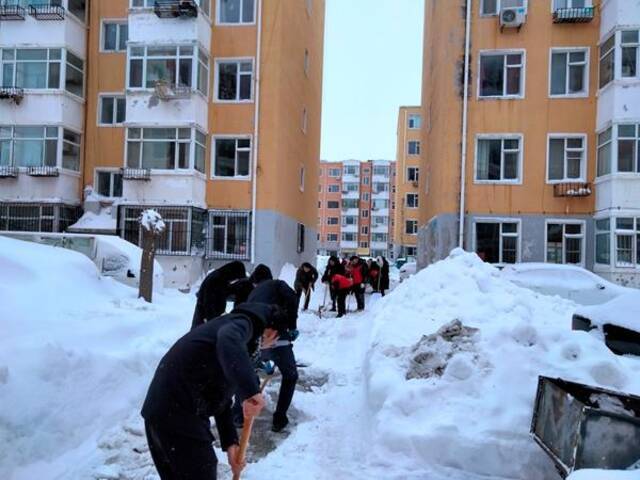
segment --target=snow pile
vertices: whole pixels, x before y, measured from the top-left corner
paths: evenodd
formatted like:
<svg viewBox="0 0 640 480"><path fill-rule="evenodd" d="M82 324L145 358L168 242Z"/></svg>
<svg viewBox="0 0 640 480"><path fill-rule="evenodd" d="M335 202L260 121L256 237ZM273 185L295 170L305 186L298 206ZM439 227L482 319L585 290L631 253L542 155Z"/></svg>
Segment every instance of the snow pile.
<svg viewBox="0 0 640 480"><path fill-rule="evenodd" d="M154 232L155 233L159 233L163 232L166 226L160 214L156 210L152 209L148 209L143 211L141 215L140 222L142 226L145 230Z"/></svg>
<svg viewBox="0 0 640 480"><path fill-rule="evenodd" d="M194 297L171 291L155 297L153 305L137 299L137 291L99 275L95 265L82 254L64 249L0 237L0 329L3 341L0 355L0 478L10 480L65 478L91 478L87 473L75 474L70 471L89 464L96 451L96 441L103 433L126 417L137 415L148 384L159 359L176 339L189 329Z"/></svg>
<svg viewBox="0 0 640 480"><path fill-rule="evenodd" d="M612 324L637 331L640 331L640 291L630 291L604 304L599 305L579 307L576 311L576 313L590 320L595 325L602 326L606 324Z"/></svg>
<svg viewBox="0 0 640 480"><path fill-rule="evenodd" d="M116 232L116 218L113 217L111 211L111 207L101 209L99 214L88 211L83 214L78 221L69 228L70 231L95 231Z"/></svg>
<svg viewBox="0 0 640 480"><path fill-rule="evenodd" d="M596 336L571 330L571 318L575 305L557 297L547 297L516 286L503 278L495 268L482 262L476 255L455 249L448 259L431 266L408 279L374 307L370 350L365 363L367 398L373 419L371 441L380 456L392 455L410 459L419 466L436 465L463 470L471 474L532 480L558 478L549 457L533 442L529 434L538 374L635 393L640 392L639 361L633 358L615 357Z"/></svg>

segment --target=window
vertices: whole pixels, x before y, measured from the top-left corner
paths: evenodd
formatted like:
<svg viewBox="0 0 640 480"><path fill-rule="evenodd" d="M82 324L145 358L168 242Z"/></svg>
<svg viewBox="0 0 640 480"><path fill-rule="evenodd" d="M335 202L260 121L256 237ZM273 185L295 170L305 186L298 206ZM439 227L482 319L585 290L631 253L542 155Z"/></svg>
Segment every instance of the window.
<svg viewBox="0 0 640 480"><path fill-rule="evenodd" d="M79 171L80 169L81 135L67 129L63 129L62 156L62 167L69 170Z"/></svg>
<svg viewBox="0 0 640 480"><path fill-rule="evenodd" d="M127 128L127 143L126 166L130 168L159 169L170 170L195 168L202 172L204 171L204 147L206 135L194 129L186 128Z"/></svg>
<svg viewBox="0 0 640 480"><path fill-rule="evenodd" d="M172 45L157 45L153 46L129 46L129 57L128 83L129 88L144 88L149 89L154 88L157 82L166 82L172 87L189 87L198 86L201 92L206 95L207 80L198 78L207 73L206 69L199 68L204 60L208 65L208 57L202 58L204 52L199 49L197 53L198 57L198 68L196 68L196 53L193 45L176 46Z"/></svg>
<svg viewBox="0 0 640 480"><path fill-rule="evenodd" d="M337 242L338 240L338 234L336 233L331 233L327 234L327 241L330 242Z"/></svg>
<svg viewBox="0 0 640 480"><path fill-rule="evenodd" d="M375 210L384 209L388 209L389 207L389 200L385 199L374 199L372 203L372 209Z"/></svg>
<svg viewBox="0 0 640 480"><path fill-rule="evenodd" d="M386 233L372 233L371 237L371 241L376 243L381 242L387 242L388 236Z"/></svg>
<svg viewBox="0 0 640 480"><path fill-rule="evenodd" d="M597 176L603 176L611 173L612 171L611 161L612 157L612 129L611 127L598 134L597 159Z"/></svg>
<svg viewBox="0 0 640 480"><path fill-rule="evenodd" d="M344 175L349 175L358 176L358 166L352 165L348 165L343 168Z"/></svg>
<svg viewBox="0 0 640 480"><path fill-rule="evenodd" d="M358 199L343 199L342 202L342 208L345 209L357 209L358 207Z"/></svg>
<svg viewBox="0 0 640 480"><path fill-rule="evenodd" d="M413 246L405 246L404 249L404 255L407 257L415 257L417 252L417 248Z"/></svg>
<svg viewBox="0 0 640 480"><path fill-rule="evenodd" d="M241 260L250 258L250 232L251 224L249 212L235 211L215 210L210 212L210 227L211 231L209 241L208 256L213 258L236 259Z"/></svg>
<svg viewBox="0 0 640 480"><path fill-rule="evenodd" d="M255 11L255 0L218 0L217 10L218 14L217 23L222 24L249 24L254 23Z"/></svg>
<svg viewBox="0 0 640 480"><path fill-rule="evenodd" d="M373 190L375 194L379 193L388 192L389 190L389 184L384 182L375 182L373 185Z"/></svg>
<svg viewBox="0 0 640 480"><path fill-rule="evenodd" d="M122 174L118 171L96 170L95 189L97 193L106 197L122 197L123 184L122 179Z"/></svg>
<svg viewBox="0 0 640 480"><path fill-rule="evenodd" d="M330 225L338 225L339 223L339 218L337 217L328 217L327 220L327 224Z"/></svg>
<svg viewBox="0 0 640 480"><path fill-rule="evenodd" d="M31 167L58 167L58 141L59 131L58 127L38 126L2 126L0 130L0 166Z"/></svg>
<svg viewBox="0 0 640 480"><path fill-rule="evenodd" d="M77 18L83 22L85 21L86 7L86 0L68 0L68 11Z"/></svg>
<svg viewBox="0 0 640 480"><path fill-rule="evenodd" d="M546 224L546 260L548 263L567 264L582 264L584 260L583 258L584 244L584 232L583 223L559 223L551 222Z"/></svg>
<svg viewBox="0 0 640 480"><path fill-rule="evenodd" d="M304 192L305 180L305 168L304 166L300 166L299 173L299 188L301 192Z"/></svg>
<svg viewBox="0 0 640 480"><path fill-rule="evenodd" d="M358 217L356 216L348 215L350 216L343 216L342 219L342 226L353 226L357 225L358 221Z"/></svg>
<svg viewBox="0 0 640 480"><path fill-rule="evenodd" d="M408 144L408 154L411 155L419 155L420 153L420 142L418 141L409 141Z"/></svg>
<svg viewBox="0 0 640 480"><path fill-rule="evenodd" d="M406 220L405 223L405 234L412 235L416 235L417 233L418 228L418 224L417 220Z"/></svg>
<svg viewBox="0 0 640 480"><path fill-rule="evenodd" d="M388 224L388 217L384 216L377 216L373 218L374 227L375 226L387 226Z"/></svg>
<svg viewBox="0 0 640 480"><path fill-rule="evenodd" d="M124 96L99 96L99 125L121 125L126 119L126 100Z"/></svg>
<svg viewBox="0 0 640 480"><path fill-rule="evenodd" d="M361 214L362 218L368 218L369 216L369 211L367 210L362 210Z"/></svg>
<svg viewBox="0 0 640 480"><path fill-rule="evenodd" d="M370 199L370 193L368 192L364 192L362 195L362 200L368 202Z"/></svg>
<svg viewBox="0 0 640 480"><path fill-rule="evenodd" d="M616 218L615 238L616 252L616 266L621 267L631 267L640 265L640 218L627 217L629 218Z"/></svg>
<svg viewBox="0 0 640 480"><path fill-rule="evenodd" d="M359 184L354 182L347 182L343 183L343 191L348 192L358 192L359 190Z"/></svg>
<svg viewBox="0 0 640 480"><path fill-rule="evenodd" d="M216 62L217 68L217 88L216 99L220 101L235 102L252 100L253 80L253 60L220 60Z"/></svg>
<svg viewBox="0 0 640 480"><path fill-rule="evenodd" d="M102 50L105 52L119 52L126 51L128 38L128 24L125 22L103 22L102 43Z"/></svg>
<svg viewBox="0 0 640 480"><path fill-rule="evenodd" d="M481 137L477 139L476 150L476 181L483 182L498 182L513 183L520 180L520 167L522 158L521 137L485 138Z"/></svg>
<svg viewBox="0 0 640 480"><path fill-rule="evenodd" d="M328 190L326 190L330 193L336 193L340 191L340 186L335 184L331 185L328 185Z"/></svg>
<svg viewBox="0 0 640 480"><path fill-rule="evenodd" d="M611 220L607 218L607 219L595 220L595 234L596 252L595 259L596 263L600 264L611 265L610 242L610 230Z"/></svg>
<svg viewBox="0 0 640 480"><path fill-rule="evenodd" d="M622 65L621 76L624 78L634 78L638 76L638 65L639 39L640 30L629 30L621 32L621 61Z"/></svg>
<svg viewBox="0 0 640 480"><path fill-rule="evenodd" d="M342 176L341 175L341 169L337 168L330 168L328 171L328 176L330 177L334 177L334 178Z"/></svg>
<svg viewBox="0 0 640 480"><path fill-rule="evenodd" d="M379 176L383 176L388 177L389 175L389 167L387 166L374 166L373 169L373 175ZM419 151L419 146L418 149Z"/></svg>
<svg viewBox="0 0 640 480"><path fill-rule="evenodd" d="M298 223L297 226L297 253L301 253L305 251L305 228L304 224Z"/></svg>
<svg viewBox="0 0 640 480"><path fill-rule="evenodd" d="M418 194L416 193L407 193L406 196L406 206L409 208L418 208L419 204L418 203Z"/></svg>
<svg viewBox="0 0 640 480"><path fill-rule="evenodd" d="M417 114L412 114L408 115L408 128L411 129L420 129L421 127L421 115Z"/></svg>
<svg viewBox="0 0 640 480"><path fill-rule="evenodd" d="M550 96L583 96L588 94L588 49L572 50L558 50L552 49L551 58L550 87Z"/></svg>
<svg viewBox="0 0 640 480"><path fill-rule="evenodd" d="M481 9L480 11L481 15L497 15L500 11L501 6L525 6L525 0L481 0Z"/></svg>
<svg viewBox="0 0 640 480"><path fill-rule="evenodd" d="M340 203L337 201L328 201L327 204L327 208L330 209L337 209L340 207Z"/></svg>
<svg viewBox="0 0 640 480"><path fill-rule="evenodd" d="M303 108L302 117L302 121L301 128L304 134L305 133L306 134L307 133L308 121L308 115L306 107Z"/></svg>
<svg viewBox="0 0 640 480"><path fill-rule="evenodd" d="M479 93L479 97L522 97L524 91L523 87L524 73L524 53L514 53L481 53L480 60Z"/></svg>
<svg viewBox="0 0 640 480"><path fill-rule="evenodd" d="M614 80L615 64L615 32L608 39L604 41L600 47L599 74L599 87L602 88L612 81Z"/></svg>
<svg viewBox="0 0 640 480"><path fill-rule="evenodd" d="M364 235L368 235L369 231L369 227L367 226L362 226L361 229L361 234Z"/></svg>
<svg viewBox="0 0 640 480"><path fill-rule="evenodd" d="M551 182L562 182L580 180L584 180L586 173L586 157L585 152L586 136L566 137L559 137L551 136L548 141L548 169L547 180Z"/></svg>
<svg viewBox="0 0 640 480"><path fill-rule="evenodd" d="M363 185L369 185L370 183L370 178L368 177L364 177L363 180Z"/></svg>
<svg viewBox="0 0 640 480"><path fill-rule="evenodd" d="M640 124L619 124L617 127L617 172L640 172Z"/></svg>
<svg viewBox="0 0 640 480"><path fill-rule="evenodd" d="M582 8L586 7L591 6L591 0L553 0L553 5L554 11L559 9L574 8Z"/></svg>
<svg viewBox="0 0 640 480"><path fill-rule="evenodd" d="M305 49L304 54L304 63L303 63L305 75L308 75L309 71L310 62L309 53L308 49Z"/></svg>
<svg viewBox="0 0 640 480"><path fill-rule="evenodd" d="M362 241L360 242L359 243L359 247L362 248L369 248L369 245L367 241Z"/></svg>
<svg viewBox="0 0 640 480"><path fill-rule="evenodd" d="M67 49L66 54L65 90L79 97L83 97L84 89L84 61L69 51Z"/></svg>
<svg viewBox="0 0 640 480"><path fill-rule="evenodd" d="M213 167L214 177L238 177L249 178L250 172L251 140L248 138L214 138L214 165Z"/></svg>
<svg viewBox="0 0 640 480"><path fill-rule="evenodd" d="M13 86L26 89L59 89L61 84L62 68L62 49L57 48L51 49L8 49L4 48L1 52L2 80L2 86Z"/></svg>
<svg viewBox="0 0 640 480"><path fill-rule="evenodd" d="M407 181L412 182L418 182L419 180L419 168L417 167L408 167L407 170Z"/></svg>
<svg viewBox="0 0 640 480"><path fill-rule="evenodd" d="M484 221L475 223L475 242L476 252L481 259L486 262L498 264L509 263L516 263L518 260L518 238L519 224L515 222Z"/></svg>
<svg viewBox="0 0 640 480"><path fill-rule="evenodd" d="M197 90L203 94L204 96L208 96L209 88L209 57L203 49L199 47L198 50L198 59L197 84Z"/></svg>
<svg viewBox="0 0 640 480"><path fill-rule="evenodd" d="M350 232L343 232L341 236L343 242L355 242L356 240L356 233Z"/></svg>

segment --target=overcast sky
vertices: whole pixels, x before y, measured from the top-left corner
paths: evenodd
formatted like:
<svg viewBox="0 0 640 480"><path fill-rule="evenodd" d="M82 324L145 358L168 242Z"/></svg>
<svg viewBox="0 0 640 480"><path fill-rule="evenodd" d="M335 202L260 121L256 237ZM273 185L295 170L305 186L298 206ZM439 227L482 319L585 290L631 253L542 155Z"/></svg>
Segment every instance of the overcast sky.
<svg viewBox="0 0 640 480"><path fill-rule="evenodd" d="M400 105L419 105L421 88L423 0L326 0L326 6L321 159L333 161L348 159L395 159L397 110Z"/></svg>

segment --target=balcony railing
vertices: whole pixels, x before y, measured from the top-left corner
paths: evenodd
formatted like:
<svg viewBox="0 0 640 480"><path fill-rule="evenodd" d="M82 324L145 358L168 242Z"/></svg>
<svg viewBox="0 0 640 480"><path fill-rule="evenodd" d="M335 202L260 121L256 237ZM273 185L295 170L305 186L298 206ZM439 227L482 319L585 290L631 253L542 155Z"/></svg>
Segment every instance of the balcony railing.
<svg viewBox="0 0 640 480"><path fill-rule="evenodd" d="M47 166L31 166L27 168L27 175L35 177L59 177L59 170L57 167Z"/></svg>
<svg viewBox="0 0 640 480"><path fill-rule="evenodd" d="M65 16L65 10L63 6L57 5L53 5L46 3L40 4L31 4L28 6L29 10L29 14L33 17L38 20L49 21L53 20L54 21L64 20Z"/></svg>
<svg viewBox="0 0 640 480"><path fill-rule="evenodd" d="M157 0L154 4L154 13L160 18L195 18L198 14L198 4L193 0Z"/></svg>
<svg viewBox="0 0 640 480"><path fill-rule="evenodd" d="M0 166L0 178L17 178L18 176L19 171L17 167L13 166L3 165L4 166Z"/></svg>
<svg viewBox="0 0 640 480"><path fill-rule="evenodd" d="M128 168L122 168L121 170L124 180L145 181L151 181L151 173L150 169Z"/></svg>
<svg viewBox="0 0 640 480"><path fill-rule="evenodd" d="M187 86L180 86L172 85L168 82L164 80L159 80L155 82L155 94L159 99L164 101L173 100L186 99L190 98L192 91L191 87Z"/></svg>
<svg viewBox="0 0 640 480"><path fill-rule="evenodd" d="M25 8L18 5L0 5L0 21L16 21L25 20L26 12Z"/></svg>
<svg viewBox="0 0 640 480"><path fill-rule="evenodd" d="M6 100L4 99L12 100L16 105L20 104L24 97L24 90L21 88L0 86L0 100Z"/></svg>
<svg viewBox="0 0 640 480"><path fill-rule="evenodd" d="M562 183L554 184L554 196L559 197L585 197L591 195L592 191L591 183L584 183L568 182L566 183Z"/></svg>
<svg viewBox="0 0 640 480"><path fill-rule="evenodd" d="M594 7L580 7L576 8L560 8L555 10L553 14L553 19L554 23L587 23L593 20L595 11Z"/></svg>

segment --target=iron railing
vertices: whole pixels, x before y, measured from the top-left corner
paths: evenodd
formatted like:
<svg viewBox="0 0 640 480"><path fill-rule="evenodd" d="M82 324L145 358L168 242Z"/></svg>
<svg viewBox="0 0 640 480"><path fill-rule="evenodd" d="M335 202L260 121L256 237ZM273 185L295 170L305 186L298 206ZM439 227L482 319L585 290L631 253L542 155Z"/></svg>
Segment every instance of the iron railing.
<svg viewBox="0 0 640 480"><path fill-rule="evenodd" d="M58 167L48 166L31 166L27 168L27 175L35 177L59 177L59 171Z"/></svg>
<svg viewBox="0 0 640 480"><path fill-rule="evenodd" d="M81 217L81 207L65 204L37 203L0 203L0 230L11 231L42 232L47 232L60 233L64 231Z"/></svg>
<svg viewBox="0 0 640 480"><path fill-rule="evenodd" d="M595 7L579 7L577 8L560 8L555 10L553 14L553 19L554 23L587 23L592 21L594 17L595 11Z"/></svg>
<svg viewBox="0 0 640 480"><path fill-rule="evenodd" d="M40 4L30 4L28 7L29 11L29 15L33 17L38 20L49 21L57 21L64 20L65 16L65 8L59 5L54 5L47 3L42 3Z"/></svg>
<svg viewBox="0 0 640 480"><path fill-rule="evenodd" d="M0 167L0 178L17 178L19 172L18 168L14 166L3 165L1 166Z"/></svg>
<svg viewBox="0 0 640 480"><path fill-rule="evenodd" d="M150 169L136 168L131 168L127 167L121 169L122 175L123 180L147 181L151 181L151 173Z"/></svg>
<svg viewBox="0 0 640 480"><path fill-rule="evenodd" d="M154 4L154 13L160 18L195 18L198 14L198 4L193 0L156 0Z"/></svg>
<svg viewBox="0 0 640 480"><path fill-rule="evenodd" d="M240 260L246 260L250 259L251 253L250 249L251 245L251 213L247 211L219 210L209 210L208 226L206 226L207 238L207 243L206 258L211 259Z"/></svg>
<svg viewBox="0 0 640 480"><path fill-rule="evenodd" d="M554 196L559 197L585 197L591 195L592 191L591 183L571 182L567 182L563 183L554 184Z"/></svg>
<svg viewBox="0 0 640 480"><path fill-rule="evenodd" d="M17 5L0 5L0 21L16 21L25 20L26 14L26 10L24 7Z"/></svg>

